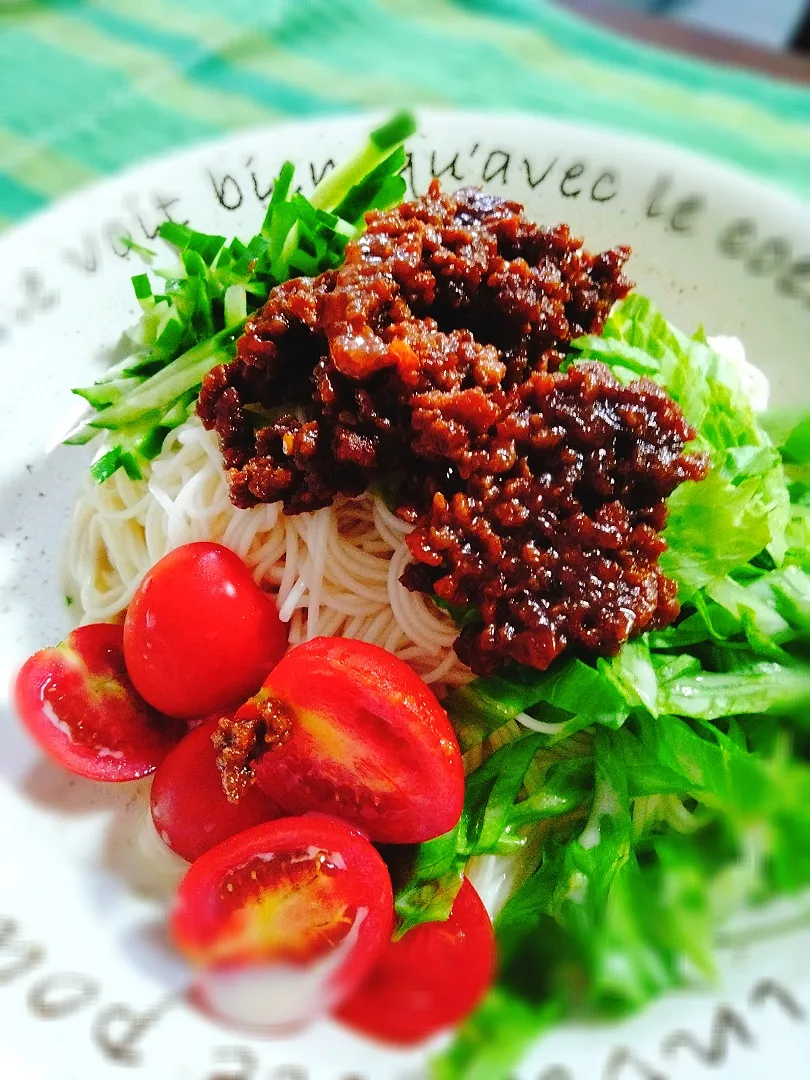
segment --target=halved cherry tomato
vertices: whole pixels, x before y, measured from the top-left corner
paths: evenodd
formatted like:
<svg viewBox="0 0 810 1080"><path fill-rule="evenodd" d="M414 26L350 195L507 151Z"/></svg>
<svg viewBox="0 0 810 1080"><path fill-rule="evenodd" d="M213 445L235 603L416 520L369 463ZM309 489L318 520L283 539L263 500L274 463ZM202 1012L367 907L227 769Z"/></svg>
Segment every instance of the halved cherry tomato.
<svg viewBox="0 0 810 1080"><path fill-rule="evenodd" d="M291 814L317 810L336 814L358 826L375 842L414 843L433 838L453 828L461 815L464 795L464 777L460 751L449 718L429 688L404 662L379 647L350 639L318 638L291 649L269 676L260 692L236 713L233 724L253 725L259 737L253 753L261 755L253 766L258 785Z"/></svg>
<svg viewBox="0 0 810 1080"><path fill-rule="evenodd" d="M93 624L75 629L60 645L38 651L24 663L14 685L17 710L30 733L48 755L72 772L96 780L115 782L132 780L152 773L184 732L180 724L160 715L135 692L126 670L123 651L123 628L117 625Z"/></svg>
<svg viewBox="0 0 810 1080"><path fill-rule="evenodd" d="M148 571L131 600L125 620L124 645L127 667L134 685L145 699L165 714L185 718L197 717L236 707L258 688L286 650L286 632L279 619L275 602L255 584L246 566L236 554L217 543L202 542L185 545L169 553Z"/></svg>
<svg viewBox="0 0 810 1080"><path fill-rule="evenodd" d="M363 836L338 819L317 814L279 819L248 830L210 850L193 864L181 883L171 918L171 929L178 948L198 967L193 996L211 1013L244 1028L269 1031L291 1029L335 1007L351 993L376 962L390 938L393 908L390 878L381 857Z"/></svg>
<svg viewBox="0 0 810 1080"><path fill-rule="evenodd" d="M237 804L226 799L216 761L217 752L212 742L212 736L217 726L217 719L205 722L187 734L158 767L151 787L151 813L157 832L174 852L190 862L221 842L249 828L284 815L282 810L255 785L248 788Z"/></svg>
<svg viewBox="0 0 810 1080"><path fill-rule="evenodd" d="M400 940L391 942L377 965L356 991L338 1010L339 1018L360 1032L402 1046L419 1042L464 1019L476 1006L492 983L496 958L493 928L485 908L473 886L465 878L448 921L421 924L407 932Z"/></svg>

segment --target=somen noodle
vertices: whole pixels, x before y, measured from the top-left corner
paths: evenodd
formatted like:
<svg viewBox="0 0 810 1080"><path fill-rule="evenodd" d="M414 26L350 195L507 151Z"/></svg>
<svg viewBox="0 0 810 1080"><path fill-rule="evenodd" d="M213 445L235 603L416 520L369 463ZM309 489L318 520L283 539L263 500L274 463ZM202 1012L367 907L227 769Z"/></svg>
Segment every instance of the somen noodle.
<svg viewBox="0 0 810 1080"><path fill-rule="evenodd" d="M216 437L193 418L170 433L147 478L132 481L121 468L102 485L87 476L76 503L65 552L66 587L85 622L110 620L124 611L142 576L168 551L192 541L208 540L223 543L246 561L258 583L276 595L282 620L288 623L291 645L321 635L340 635L377 644L407 661L427 682L441 686L463 684L471 675L452 650L457 631L447 616L422 595L407 591L398 581L410 556L404 538L410 528L396 517L379 497L369 492L355 499L339 498L329 507L298 515L285 515L280 504L261 505L245 511L232 506Z"/></svg>

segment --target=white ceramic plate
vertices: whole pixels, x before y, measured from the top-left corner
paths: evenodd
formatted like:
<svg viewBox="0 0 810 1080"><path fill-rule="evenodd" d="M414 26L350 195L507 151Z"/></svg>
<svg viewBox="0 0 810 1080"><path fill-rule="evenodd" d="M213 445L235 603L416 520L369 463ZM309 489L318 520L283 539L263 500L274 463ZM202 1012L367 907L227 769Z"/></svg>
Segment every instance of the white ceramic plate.
<svg viewBox="0 0 810 1080"><path fill-rule="evenodd" d="M157 1080L413 1080L423 1074L424 1054L389 1054L326 1023L289 1041L252 1041L210 1023L182 1002L186 973L162 939L160 902L143 894L144 870L136 841L145 785L110 788L71 778L45 762L21 732L5 699L0 720L0 1079L5 1080L96 1080L128 1075ZM363 138L371 122L364 118L277 127L239 135L147 164L61 203L0 240L0 367L5 415L0 431L0 686L6 687L20 662L36 648L59 639L70 625L56 573L61 540L86 452L57 445L81 407L67 389L95 378L120 333L138 314L128 281L140 264L118 241L122 233L146 243L167 215L208 231L250 236L259 226L271 179L285 158L293 159L307 185ZM517 116L426 113L414 141L411 180L420 192L434 173L448 186L476 183L524 202L531 216L545 223L570 222L592 249L628 241L633 247L632 276L681 327L741 335L753 360L765 368L780 401L810 396L810 209L737 173L660 145L568 124ZM668 997L642 1016L622 1025L562 1028L543 1041L518 1075L534 1080L686 1080L698 1078L806 1080L810 1047L810 929L723 956L724 982L717 990Z"/></svg>

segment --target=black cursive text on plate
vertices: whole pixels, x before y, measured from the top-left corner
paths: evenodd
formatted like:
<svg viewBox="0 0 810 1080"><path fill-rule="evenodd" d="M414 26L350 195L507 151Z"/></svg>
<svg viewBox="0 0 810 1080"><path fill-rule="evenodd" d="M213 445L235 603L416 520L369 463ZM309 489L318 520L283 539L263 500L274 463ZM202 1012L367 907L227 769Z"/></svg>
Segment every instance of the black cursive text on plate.
<svg viewBox="0 0 810 1080"><path fill-rule="evenodd" d="M716 1006L705 1030L697 1032L680 1028L665 1035L659 1043L659 1056L666 1064L662 1065L632 1046L621 1045L612 1049L603 1063L599 1075L599 1080L677 1080L680 1062L696 1062L708 1070L725 1066L735 1051L756 1052L758 1048L756 1028L766 1007L774 1007L794 1023L807 1026L810 1033L807 1010L790 989L772 978L762 978L750 988L745 1007L734 1008L723 1003ZM537 1075L536 1080L595 1080L579 1076L573 1068L564 1064L554 1064Z"/></svg>
<svg viewBox="0 0 810 1080"><path fill-rule="evenodd" d="M170 1018L171 1010L183 1000L179 995L168 996L145 1008L136 1008L127 1003L105 1001L102 981L84 972L54 969L49 965L47 947L29 937L23 925L14 917L0 913L0 1004L4 994L16 992L21 996L27 1013L36 1020L50 1022L72 1019L85 1024L91 1045L107 1064L120 1066L129 1071L142 1068L148 1074L150 1035ZM210 1061L192 1080L310 1080L311 1072L300 1064L262 1065L257 1053L246 1045L214 1045L210 1051ZM363 1073L337 1073L334 1080L373 1080Z"/></svg>

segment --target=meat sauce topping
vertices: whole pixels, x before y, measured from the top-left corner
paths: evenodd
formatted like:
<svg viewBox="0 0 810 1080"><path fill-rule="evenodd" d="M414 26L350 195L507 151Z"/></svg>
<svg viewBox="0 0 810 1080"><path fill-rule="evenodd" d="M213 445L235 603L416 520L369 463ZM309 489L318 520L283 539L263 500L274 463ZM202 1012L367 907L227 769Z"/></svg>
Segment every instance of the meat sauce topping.
<svg viewBox="0 0 810 1080"><path fill-rule="evenodd" d="M204 382L197 409L206 427L217 431L234 503L241 508L281 500L287 513L307 512L380 484L413 530L406 539L413 559L401 579L407 587L477 611L479 618L462 629L454 648L476 674L492 673L508 660L544 669L568 646L611 656L633 635L669 624L677 614L676 586L659 569L666 499L682 481L705 477L705 459L684 449L695 434L669 395L648 379L621 386L602 363L577 364L560 371L574 337L600 332L613 304L632 287L623 274L629 248L589 254L564 225L545 230L527 220L520 205L468 188L447 196L435 180L425 197L369 216L366 234L348 246L341 269L279 285L246 328L233 362L213 369Z"/></svg>

